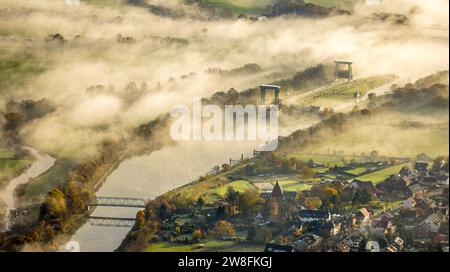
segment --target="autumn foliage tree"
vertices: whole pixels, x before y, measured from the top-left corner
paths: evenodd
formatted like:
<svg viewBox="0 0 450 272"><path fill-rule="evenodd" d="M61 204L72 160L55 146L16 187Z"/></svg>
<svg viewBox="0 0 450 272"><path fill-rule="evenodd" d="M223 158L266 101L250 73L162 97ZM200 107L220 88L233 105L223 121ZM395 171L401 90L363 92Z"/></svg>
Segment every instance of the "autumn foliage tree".
<svg viewBox="0 0 450 272"><path fill-rule="evenodd" d="M202 237L202 231L200 229L196 229L193 234L193 238L192 236L194 242L199 242Z"/></svg>
<svg viewBox="0 0 450 272"><path fill-rule="evenodd" d="M232 224L224 220L221 220L217 222L215 226L214 231L217 237L220 238L224 236L234 236L235 234L235 230Z"/></svg>
<svg viewBox="0 0 450 272"><path fill-rule="evenodd" d="M309 178L313 178L315 174L315 172L312 168L308 167L302 167L299 172L301 178L307 179Z"/></svg>
<svg viewBox="0 0 450 272"><path fill-rule="evenodd" d="M245 216L249 216L255 214L260 208L263 203L263 200L258 192L254 190L247 190L239 196L239 211Z"/></svg>

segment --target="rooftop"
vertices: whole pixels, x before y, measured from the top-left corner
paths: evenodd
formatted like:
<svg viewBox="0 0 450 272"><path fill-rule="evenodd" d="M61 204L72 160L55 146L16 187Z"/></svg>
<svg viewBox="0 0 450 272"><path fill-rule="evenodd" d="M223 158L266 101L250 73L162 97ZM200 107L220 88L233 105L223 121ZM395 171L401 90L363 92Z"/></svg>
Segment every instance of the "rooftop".
<svg viewBox="0 0 450 272"><path fill-rule="evenodd" d="M307 218L311 218L326 219L330 217L330 212L327 210L300 210L299 213L299 217Z"/></svg>
<svg viewBox="0 0 450 272"><path fill-rule="evenodd" d="M283 197L283 193L279 184L278 181L277 181L275 185L271 194L272 197Z"/></svg>

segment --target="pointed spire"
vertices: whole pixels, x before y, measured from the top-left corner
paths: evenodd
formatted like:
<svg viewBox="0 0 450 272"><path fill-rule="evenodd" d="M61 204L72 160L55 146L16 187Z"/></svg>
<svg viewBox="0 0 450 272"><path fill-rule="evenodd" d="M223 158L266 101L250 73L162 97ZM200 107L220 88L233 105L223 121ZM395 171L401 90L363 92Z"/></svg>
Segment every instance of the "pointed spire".
<svg viewBox="0 0 450 272"><path fill-rule="evenodd" d="M283 197L283 194L280 186L278 182L278 179L275 185L271 194L272 197Z"/></svg>

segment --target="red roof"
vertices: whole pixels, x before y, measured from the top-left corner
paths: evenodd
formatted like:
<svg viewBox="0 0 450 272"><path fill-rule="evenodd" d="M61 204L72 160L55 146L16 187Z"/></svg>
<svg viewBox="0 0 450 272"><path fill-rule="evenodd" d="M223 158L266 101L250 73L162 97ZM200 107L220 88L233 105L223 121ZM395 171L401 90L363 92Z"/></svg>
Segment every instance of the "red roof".
<svg viewBox="0 0 450 272"><path fill-rule="evenodd" d="M370 215L370 214L366 208L363 208L359 210L359 213L365 217L369 217Z"/></svg>

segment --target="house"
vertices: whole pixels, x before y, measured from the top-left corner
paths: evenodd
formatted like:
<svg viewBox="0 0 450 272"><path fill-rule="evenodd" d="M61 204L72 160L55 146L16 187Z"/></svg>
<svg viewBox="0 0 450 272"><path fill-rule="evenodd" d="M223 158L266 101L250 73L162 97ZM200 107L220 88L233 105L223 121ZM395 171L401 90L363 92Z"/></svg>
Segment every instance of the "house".
<svg viewBox="0 0 450 272"><path fill-rule="evenodd" d="M356 219L354 215L353 214L349 214L351 215L341 216L336 219L336 222L339 222L341 225L341 229L346 230L351 230L356 224Z"/></svg>
<svg viewBox="0 0 450 272"><path fill-rule="evenodd" d="M331 213L327 210L300 210L298 213L299 220L303 222L322 221L326 221L331 220Z"/></svg>
<svg viewBox="0 0 450 272"><path fill-rule="evenodd" d="M445 200L446 199L448 202L449 198L449 185L445 185L447 186L443 188L443 190L442 194Z"/></svg>
<svg viewBox="0 0 450 272"><path fill-rule="evenodd" d="M345 238L347 239L344 239L335 245L335 250L338 252L350 252L351 248L352 242L349 238Z"/></svg>
<svg viewBox="0 0 450 272"><path fill-rule="evenodd" d="M402 179L400 180L404 180L403 181L407 187L408 186L411 184L411 181L409 177L407 176L403 176L399 177Z"/></svg>
<svg viewBox="0 0 450 272"><path fill-rule="evenodd" d="M419 153L421 154L416 155L416 161L419 162L426 162L426 163L434 161L429 157L429 156L424 153Z"/></svg>
<svg viewBox="0 0 450 272"><path fill-rule="evenodd" d="M263 192L260 194L261 198L262 198L267 201L271 198L271 196L272 192L268 191L269 192L265 191L267 192Z"/></svg>
<svg viewBox="0 0 450 272"><path fill-rule="evenodd" d="M310 107L310 111L314 113L321 113L319 112L323 111L323 107L319 105L313 105L311 106Z"/></svg>
<svg viewBox="0 0 450 272"><path fill-rule="evenodd" d="M443 219L442 215L438 213L434 213L429 216L415 228L415 230L419 236L426 236L432 233L438 233L440 227Z"/></svg>
<svg viewBox="0 0 450 272"><path fill-rule="evenodd" d="M377 227L381 228L382 229L384 234L388 235L392 235L396 233L397 229L397 228L390 219L386 218L384 218L378 223Z"/></svg>
<svg viewBox="0 0 450 272"><path fill-rule="evenodd" d="M297 197L297 192L295 191L283 191L283 194L284 200L295 200Z"/></svg>
<svg viewBox="0 0 450 272"><path fill-rule="evenodd" d="M403 179L398 175L392 175L392 176L388 178L384 181L376 185L376 188L386 194L387 194L398 197L399 198L406 198L411 196L411 192L408 187L408 182Z"/></svg>
<svg viewBox="0 0 450 272"><path fill-rule="evenodd" d="M415 207L421 209L427 213L432 213L433 211L436 207L436 203L433 199L427 198L419 198L421 199L416 199L416 203Z"/></svg>
<svg viewBox="0 0 450 272"><path fill-rule="evenodd" d="M397 236L394 240L392 244L392 245L396 247L399 251L403 249L404 244L404 240Z"/></svg>
<svg viewBox="0 0 450 272"><path fill-rule="evenodd" d="M438 177L437 178L437 184L442 185L449 185L449 177L447 176L440 176Z"/></svg>
<svg viewBox="0 0 450 272"><path fill-rule="evenodd" d="M403 201L403 203L402 208L407 209L409 209L414 208L414 207L416 203L416 200L415 202L414 198L411 197Z"/></svg>
<svg viewBox="0 0 450 272"><path fill-rule="evenodd" d="M322 167L325 165L322 163L318 163L314 162L311 158L307 163L308 167L313 168Z"/></svg>
<svg viewBox="0 0 450 272"><path fill-rule="evenodd" d="M378 242L377 241L373 241L369 240L366 244L366 247L365 248L367 252L380 252L380 246Z"/></svg>
<svg viewBox="0 0 450 272"><path fill-rule="evenodd" d="M418 182L422 185L427 186L433 186L438 184L438 180L437 177L425 177L423 178Z"/></svg>
<svg viewBox="0 0 450 272"><path fill-rule="evenodd" d="M351 239L352 242L350 246L350 251L357 252L359 252L363 244L363 237L360 236L356 236Z"/></svg>
<svg viewBox="0 0 450 272"><path fill-rule="evenodd" d="M342 224L338 222L331 221L327 221L319 228L318 229L317 234L323 237L329 238L335 236L340 232Z"/></svg>
<svg viewBox="0 0 450 272"><path fill-rule="evenodd" d="M399 171L399 175L402 177L407 176L405 177L409 177L412 173L410 169L409 170L408 166L403 166L401 170Z"/></svg>
<svg viewBox="0 0 450 272"><path fill-rule="evenodd" d="M296 252L304 252L313 251L318 249L323 239L320 237L316 235L312 234L307 234L299 237L295 244L294 248Z"/></svg>
<svg viewBox="0 0 450 272"><path fill-rule="evenodd" d="M368 221L370 217L370 214L366 208L362 208L356 213L355 217L358 223L360 224Z"/></svg>
<svg viewBox="0 0 450 272"><path fill-rule="evenodd" d="M372 196L375 196L377 192L377 190L376 188L371 181L362 181L355 179L354 179L351 184L351 185L359 191L365 191Z"/></svg>
<svg viewBox="0 0 450 272"><path fill-rule="evenodd" d="M263 215L260 213L259 213L255 216L254 221L254 223L257 225L264 225L265 223L265 221Z"/></svg>
<svg viewBox="0 0 450 272"><path fill-rule="evenodd" d="M294 247L293 246L277 244L266 244L266 246L264 252L292 252L294 251Z"/></svg>
<svg viewBox="0 0 450 272"><path fill-rule="evenodd" d="M395 246L391 245L390 245L386 248L386 252L398 252L398 250Z"/></svg>
<svg viewBox="0 0 450 272"><path fill-rule="evenodd" d="M404 240L399 237L397 237L391 242L386 249L386 252L397 252L402 251L402 250L404 246Z"/></svg>
<svg viewBox="0 0 450 272"><path fill-rule="evenodd" d="M417 208L415 209L406 209L400 210L400 216L405 220L412 221L416 219L418 215L418 211Z"/></svg>
<svg viewBox="0 0 450 272"><path fill-rule="evenodd" d="M419 184L415 184L410 186L409 187L409 191L410 189L413 198L420 198L428 191Z"/></svg>
<svg viewBox="0 0 450 272"><path fill-rule="evenodd" d="M449 165L447 161L447 163L443 162L442 161L440 168L439 166L438 175L441 176L449 177Z"/></svg>
<svg viewBox="0 0 450 272"><path fill-rule="evenodd" d="M425 174L428 172L428 162L418 162L420 161L416 162L414 168L418 173Z"/></svg>

